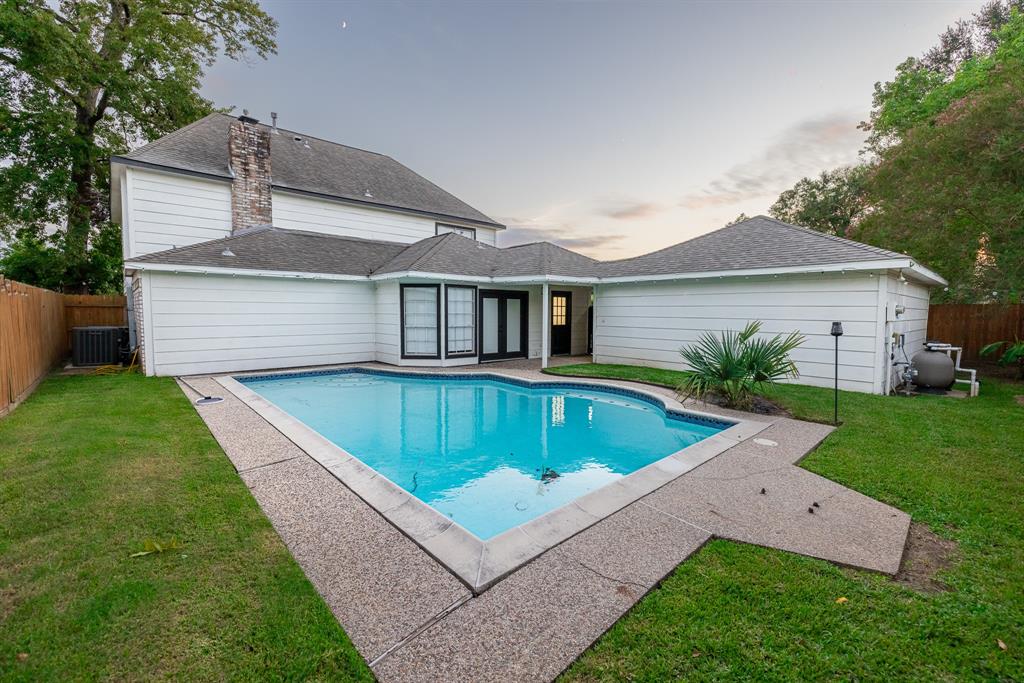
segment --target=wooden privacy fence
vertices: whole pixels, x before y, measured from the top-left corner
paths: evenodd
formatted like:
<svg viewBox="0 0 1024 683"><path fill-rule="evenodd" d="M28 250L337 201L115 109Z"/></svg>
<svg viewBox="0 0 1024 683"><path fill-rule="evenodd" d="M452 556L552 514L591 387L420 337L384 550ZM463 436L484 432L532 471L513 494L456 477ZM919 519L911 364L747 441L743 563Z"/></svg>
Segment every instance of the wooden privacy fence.
<svg viewBox="0 0 1024 683"><path fill-rule="evenodd" d="M126 300L124 296L116 295L64 295L67 342L69 349L71 342L71 330L75 327L94 325L111 326L127 326L127 319Z"/></svg>
<svg viewBox="0 0 1024 683"><path fill-rule="evenodd" d="M6 279L0 275L0 416L4 415L28 396L50 369L66 357L70 348L70 329L75 326L94 325L123 325L125 320L125 298L121 296L69 296Z"/></svg>
<svg viewBox="0 0 1024 683"><path fill-rule="evenodd" d="M929 339L934 339L963 347L963 360L974 362L979 360L994 361L998 356L983 358L979 356L980 349L989 343L1004 340L1024 339L1024 304L936 304L930 306L927 335Z"/></svg>

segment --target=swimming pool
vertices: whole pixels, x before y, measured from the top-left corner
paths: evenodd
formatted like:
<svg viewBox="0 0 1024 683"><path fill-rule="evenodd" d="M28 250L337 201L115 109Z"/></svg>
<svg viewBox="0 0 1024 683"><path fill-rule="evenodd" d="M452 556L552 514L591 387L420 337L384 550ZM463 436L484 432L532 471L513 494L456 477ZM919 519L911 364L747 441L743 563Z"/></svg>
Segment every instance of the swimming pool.
<svg viewBox="0 0 1024 683"><path fill-rule="evenodd" d="M497 378L452 375L441 377L365 371L237 378L247 387L484 542L621 479L642 468L723 431L733 423L700 416L666 412L660 404L641 393L564 383L533 385Z"/></svg>

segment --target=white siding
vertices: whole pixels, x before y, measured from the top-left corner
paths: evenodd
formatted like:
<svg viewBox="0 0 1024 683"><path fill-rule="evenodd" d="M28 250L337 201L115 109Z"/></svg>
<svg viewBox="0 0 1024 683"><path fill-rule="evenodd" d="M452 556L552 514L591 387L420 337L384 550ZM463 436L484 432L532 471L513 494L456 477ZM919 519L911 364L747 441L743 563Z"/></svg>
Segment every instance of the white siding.
<svg viewBox="0 0 1024 683"><path fill-rule="evenodd" d="M275 190L273 194L273 214L275 226L288 229L296 229L335 235L409 243L434 236L436 232L436 220L429 218L362 207ZM494 231L477 228L478 239L494 245Z"/></svg>
<svg viewBox="0 0 1024 683"><path fill-rule="evenodd" d="M887 311L893 311L896 304L906 307L904 313L898 317L888 316L884 337L884 358L886 366L892 366L888 361L890 336L894 333L901 333L905 335L904 348L909 359L923 348L927 333L927 326L930 298L930 292L927 287L911 281L901 282L898 276L890 274L887 279ZM889 388L899 383L893 368L889 367L890 379ZM902 360L902 354L897 351L897 360Z"/></svg>
<svg viewBox="0 0 1024 683"><path fill-rule="evenodd" d="M830 275L718 279L708 282L683 281L667 283L601 285L596 288L595 305L594 362L638 364L675 369L685 369L678 348L695 342L702 332L742 328L748 321L762 320L762 331L769 335L799 331L808 340L791 354L800 372L798 383L829 387L833 384L834 340L829 334L832 320L843 322L845 334L840 341L840 388L871 393L876 385L878 278L864 274Z"/></svg>
<svg viewBox="0 0 1024 683"><path fill-rule="evenodd" d="M130 167L126 171L122 189L122 201L127 202L127 210L122 211L122 225L125 230L126 258L198 243L227 236L231 229L230 183L177 174L163 173Z"/></svg>
<svg viewBox="0 0 1024 683"><path fill-rule="evenodd" d="M373 286L367 283L358 283L158 273L149 273L145 314L148 320L146 343L147 359L158 376L265 369L311 365L369 361L374 359L375 310Z"/></svg>
<svg viewBox="0 0 1024 683"><path fill-rule="evenodd" d="M229 182L125 166L119 185L115 214L120 214L126 258L225 237L231 233L231 198ZM273 221L275 226L288 229L297 229L328 234L407 243L435 236L435 219L360 207L278 191L273 192ZM496 230L475 227L478 240L491 245L496 243Z"/></svg>
<svg viewBox="0 0 1024 683"><path fill-rule="evenodd" d="M892 325L894 331L906 334L906 347L911 355L921 350L926 339L930 294L928 289L922 285L911 282L900 282L897 276L890 275L888 287L890 300L905 307L905 312Z"/></svg>
<svg viewBox="0 0 1024 683"><path fill-rule="evenodd" d="M376 284L375 299L376 312L375 331L376 350L375 357L377 361L396 365L400 364L400 331L399 284L395 282L382 282Z"/></svg>
<svg viewBox="0 0 1024 683"><path fill-rule="evenodd" d="M588 325L588 311L591 291L590 287L571 287L564 289L572 292L572 305L571 354L576 355L586 354L587 349ZM561 287L552 287L557 290L562 291Z"/></svg>
<svg viewBox="0 0 1024 683"><path fill-rule="evenodd" d="M492 229L477 227L476 230L476 240L492 246L496 246L496 237L498 230Z"/></svg>

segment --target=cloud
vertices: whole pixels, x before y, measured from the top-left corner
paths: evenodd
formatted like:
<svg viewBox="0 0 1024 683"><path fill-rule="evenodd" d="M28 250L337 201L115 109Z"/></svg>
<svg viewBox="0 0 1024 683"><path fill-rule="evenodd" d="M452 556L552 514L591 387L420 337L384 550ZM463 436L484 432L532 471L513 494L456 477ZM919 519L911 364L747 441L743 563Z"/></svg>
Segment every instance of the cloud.
<svg viewBox="0 0 1024 683"><path fill-rule="evenodd" d="M527 219L512 217L498 217L498 220L506 225L507 229L499 234L499 246L506 247L540 241L549 241L566 248L597 257L597 254L605 255L610 251L614 251L617 244L627 239L626 235L616 234L580 234L576 228L566 222L550 222L537 219Z"/></svg>
<svg viewBox="0 0 1024 683"><path fill-rule="evenodd" d="M662 212L667 208L662 205L651 202L618 202L613 206L599 211L599 215L619 220L632 220L649 218Z"/></svg>
<svg viewBox="0 0 1024 683"><path fill-rule="evenodd" d="M849 113L835 113L825 116L804 120L785 130L760 154L735 166L700 191L689 195L680 200L679 205L687 209L699 209L731 205L759 198L768 198L772 200L802 177L816 175L824 170L856 163L865 134L856 128L859 118Z"/></svg>

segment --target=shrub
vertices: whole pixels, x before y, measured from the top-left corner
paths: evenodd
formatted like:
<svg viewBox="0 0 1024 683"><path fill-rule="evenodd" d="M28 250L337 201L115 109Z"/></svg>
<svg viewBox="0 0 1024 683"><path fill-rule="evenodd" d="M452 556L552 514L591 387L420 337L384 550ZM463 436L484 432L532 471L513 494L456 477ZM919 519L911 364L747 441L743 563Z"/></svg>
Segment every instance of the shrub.
<svg viewBox="0 0 1024 683"><path fill-rule="evenodd" d="M1016 362L1019 368L1020 378L1024 380L1024 340L1017 338L1013 342L1007 341L999 341L987 345L980 350L980 356L987 356L992 355L1006 347L998 361L998 365L1005 366Z"/></svg>
<svg viewBox="0 0 1024 683"><path fill-rule="evenodd" d="M785 337L778 335L770 339L756 337L761 327L761 321L753 321L740 331L726 331L717 336L709 332L703 333L695 344L681 349L680 353L690 368L677 390L687 398L692 397L704 400L710 395L719 395L727 407L748 408L755 393L785 378L798 376L798 370L788 354L806 340L803 336L794 332Z"/></svg>

